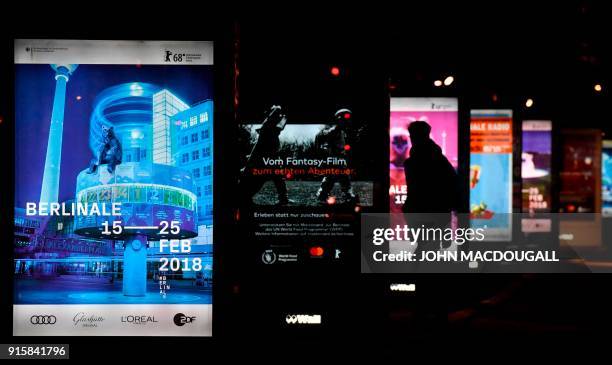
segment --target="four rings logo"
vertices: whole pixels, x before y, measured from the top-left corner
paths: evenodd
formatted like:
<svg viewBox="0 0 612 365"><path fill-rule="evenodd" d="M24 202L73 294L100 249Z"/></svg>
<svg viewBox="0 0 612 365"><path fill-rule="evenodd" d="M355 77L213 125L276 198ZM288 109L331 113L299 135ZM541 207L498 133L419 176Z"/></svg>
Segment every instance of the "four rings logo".
<svg viewBox="0 0 612 365"><path fill-rule="evenodd" d="M296 314L288 314L285 319L287 324L321 324L321 315Z"/></svg>
<svg viewBox="0 0 612 365"><path fill-rule="evenodd" d="M54 315L34 315L30 317L30 323L34 325L53 325L56 323L57 319Z"/></svg>

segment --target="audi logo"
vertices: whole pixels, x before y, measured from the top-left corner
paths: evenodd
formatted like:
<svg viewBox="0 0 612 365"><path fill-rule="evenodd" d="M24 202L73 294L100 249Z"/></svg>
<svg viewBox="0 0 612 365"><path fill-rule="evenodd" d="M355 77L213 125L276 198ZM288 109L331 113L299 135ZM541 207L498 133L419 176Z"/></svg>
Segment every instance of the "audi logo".
<svg viewBox="0 0 612 365"><path fill-rule="evenodd" d="M30 317L30 323L34 325L48 325L46 324L52 325L56 323L57 319L54 315L34 315Z"/></svg>

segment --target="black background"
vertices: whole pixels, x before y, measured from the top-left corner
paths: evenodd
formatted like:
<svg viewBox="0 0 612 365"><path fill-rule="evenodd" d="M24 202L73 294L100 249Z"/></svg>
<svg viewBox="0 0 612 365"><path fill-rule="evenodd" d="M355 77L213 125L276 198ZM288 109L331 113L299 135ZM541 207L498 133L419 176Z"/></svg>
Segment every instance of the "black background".
<svg viewBox="0 0 612 365"><path fill-rule="evenodd" d="M553 119L556 129L594 127L612 136L610 117L610 74L608 12L603 2L579 1L544 3L509 1L498 5L482 4L407 3L402 6L389 4L363 7L302 4L290 10L262 8L218 9L202 5L170 15L159 9L146 16L143 10L107 6L94 12L62 5L36 11L15 9L5 14L2 33L2 71L0 75L0 133L3 157L2 232L2 342L71 342L73 358L111 357L99 347L139 349L130 355L170 357L227 344L239 348L248 343L258 344L260 354L281 351L288 342L325 340L327 350L337 351L341 339L380 345L401 344L405 336L427 342L500 336L512 338L591 335L610 326L609 275L541 275L433 276L401 279L416 281L420 289L418 303L389 295L388 283L396 278L359 276L357 241L346 262L325 267L309 265L287 269L262 270L259 260L260 253L238 238L233 226L237 154L232 143L237 121L261 118L262 105L283 104L291 114L306 121L327 117L341 105L354 105L354 115L377 126L380 136L372 141L372 150L384 164L373 167L383 186L388 179L386 171L388 96L458 96L463 108L513 108L516 120L528 118ZM14 38L34 38L215 40L215 172L214 339L167 338L11 338L12 326L12 199L13 143L13 116L12 42ZM440 335L435 323L404 321L416 304L448 307L454 311L477 311L476 319L455 325ZM323 326L300 330L283 327L284 313L295 311L323 312ZM497 306L481 306L481 299L509 295L510 299ZM448 88L434 88L433 81L452 74L456 81ZM338 79L329 73L333 65L342 70ZM592 88L598 82L605 88L599 95ZM533 108L524 108L526 98L534 99ZM225 352L230 357L240 353Z"/></svg>

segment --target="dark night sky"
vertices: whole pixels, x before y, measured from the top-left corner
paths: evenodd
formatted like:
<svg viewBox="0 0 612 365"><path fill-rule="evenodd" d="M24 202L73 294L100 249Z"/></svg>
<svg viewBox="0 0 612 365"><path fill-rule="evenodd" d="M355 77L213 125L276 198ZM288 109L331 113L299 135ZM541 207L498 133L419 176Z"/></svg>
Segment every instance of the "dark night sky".
<svg viewBox="0 0 612 365"><path fill-rule="evenodd" d="M174 66L93 65L79 65L67 84L59 201L74 198L77 174L87 167L93 155L89 148L89 120L96 95L105 88L121 83L132 82L146 82L168 89L190 105L213 97L212 74L212 67ZM15 206L22 207L28 202L37 202L40 195L55 85L54 72L49 65L20 65L15 66L15 83L16 157ZM75 98L81 96L80 101Z"/></svg>

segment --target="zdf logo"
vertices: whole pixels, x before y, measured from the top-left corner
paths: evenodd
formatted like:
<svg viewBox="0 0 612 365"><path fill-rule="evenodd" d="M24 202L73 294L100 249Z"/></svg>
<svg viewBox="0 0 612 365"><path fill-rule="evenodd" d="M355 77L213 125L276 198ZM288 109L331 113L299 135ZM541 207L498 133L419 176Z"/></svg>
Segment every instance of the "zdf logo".
<svg viewBox="0 0 612 365"><path fill-rule="evenodd" d="M56 323L57 322L57 318L53 315L34 315L30 317L30 323L34 325L52 325Z"/></svg>
<svg viewBox="0 0 612 365"><path fill-rule="evenodd" d="M183 326L183 325L192 323L196 320L196 316L186 316L186 315L182 313L178 313L174 316L173 320L175 324L175 325L179 326Z"/></svg>

